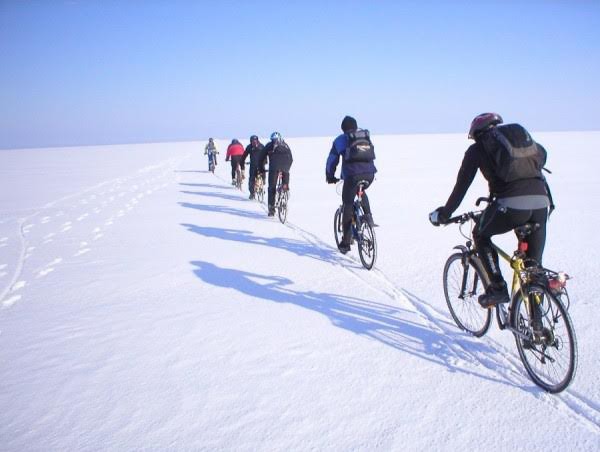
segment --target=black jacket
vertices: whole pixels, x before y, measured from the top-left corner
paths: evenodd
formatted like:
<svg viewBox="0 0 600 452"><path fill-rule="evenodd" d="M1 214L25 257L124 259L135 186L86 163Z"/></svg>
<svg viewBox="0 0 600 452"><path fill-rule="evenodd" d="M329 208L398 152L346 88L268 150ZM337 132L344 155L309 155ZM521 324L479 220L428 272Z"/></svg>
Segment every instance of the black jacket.
<svg viewBox="0 0 600 452"><path fill-rule="evenodd" d="M283 141L276 145L271 141L265 146L264 151L269 161L269 171L284 171L289 172L293 161L291 150L287 144Z"/></svg>
<svg viewBox="0 0 600 452"><path fill-rule="evenodd" d="M491 160L480 142L476 142L467 149L457 176L457 180L453 190L444 208L445 213L449 216L456 210L462 201L476 174L479 168L488 183L490 195L495 198L507 198L526 195L547 195L545 181L540 178L533 178L516 180L508 183L501 180L495 176Z"/></svg>
<svg viewBox="0 0 600 452"><path fill-rule="evenodd" d="M243 155L244 162L249 154L250 157L250 163L251 167L259 168L264 171L264 163L266 154L265 147L262 143L258 143L257 147L253 147L251 143L247 146Z"/></svg>

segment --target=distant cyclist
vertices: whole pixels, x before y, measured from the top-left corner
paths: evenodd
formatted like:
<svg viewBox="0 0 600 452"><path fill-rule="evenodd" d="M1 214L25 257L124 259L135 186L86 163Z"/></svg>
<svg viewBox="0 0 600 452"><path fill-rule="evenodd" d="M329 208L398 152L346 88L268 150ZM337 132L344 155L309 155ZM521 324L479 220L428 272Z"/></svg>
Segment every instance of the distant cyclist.
<svg viewBox="0 0 600 452"><path fill-rule="evenodd" d="M438 208L430 214L430 221L437 226L445 223L459 206L479 169L488 182L490 195L492 202L487 206L473 232L475 247L483 265L491 280L485 294L481 295L478 300L482 307L489 307L509 301L508 289L501 272L498 261L498 254L491 244L491 236L505 233L529 222L535 222L541 226L527 238L528 246L527 255L541 264L542 256L545 244L548 207L552 204L549 190L541 171L546 159L546 151L542 146L532 140L529 134L518 124L500 125L504 121L498 113L484 113L474 118L467 137L476 141L465 152L454 188L445 205ZM510 146L525 150L524 156L513 170L514 176L510 176L506 165L500 163L500 153L504 149L498 146L508 140Z"/></svg>
<svg viewBox="0 0 600 452"><path fill-rule="evenodd" d="M358 128L356 119L346 115L341 124L341 128L344 133L338 136L334 141L326 163L326 182L332 184L339 180L334 176L341 156L342 158L341 177L344 181L342 192L343 214L342 218L343 232L342 240L338 246L339 250L345 254L350 250L352 217L353 213L353 203L358 182L362 180L367 181L369 185L373 182L374 176L377 171L374 162L374 152L368 152L363 156L350 151L356 147L352 144L358 139L366 139L370 144L369 132ZM362 206L365 214L364 218L371 227L375 226L373 220L368 197L365 191L362 198Z"/></svg>
<svg viewBox="0 0 600 452"><path fill-rule="evenodd" d="M245 166L243 158L244 151L244 147L242 145L237 139L233 139L230 145L228 146L226 156L226 161L231 160L231 165L232 185L235 185L236 181L236 169L239 164L240 167L242 178L242 180L245 176L244 172Z"/></svg>
<svg viewBox="0 0 600 452"><path fill-rule="evenodd" d="M268 178L269 182L268 193L268 216L274 216L275 210L275 195L278 173L282 172L282 181L284 190L289 190L290 170L293 160L292 153L289 146L283 139L279 132L273 132L270 137L270 142L264 147L264 152L269 162L269 174ZM264 167L264 158L259 167Z"/></svg>
<svg viewBox="0 0 600 452"><path fill-rule="evenodd" d="M217 159L218 151L214 142L213 138L209 138L208 142L205 147L204 155L208 155L208 160L209 170L210 172L210 168L211 160L213 163L215 167L217 164Z"/></svg>
<svg viewBox="0 0 600 452"><path fill-rule="evenodd" d="M265 156L265 147L259 140L258 135L252 135L250 138L250 144L247 146L243 155L243 161L245 162L248 155L250 158L250 163L248 185L250 194L248 199L254 199L255 195L254 191L255 185L255 178L260 172L264 179L265 172L264 164Z"/></svg>

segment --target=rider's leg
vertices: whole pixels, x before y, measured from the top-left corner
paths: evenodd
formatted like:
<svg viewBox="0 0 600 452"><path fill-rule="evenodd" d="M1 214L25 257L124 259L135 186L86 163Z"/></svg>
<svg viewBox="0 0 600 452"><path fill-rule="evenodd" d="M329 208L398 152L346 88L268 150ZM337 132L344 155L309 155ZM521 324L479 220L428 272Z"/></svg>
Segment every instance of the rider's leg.
<svg viewBox="0 0 600 452"><path fill-rule="evenodd" d="M277 179L277 170L273 169L274 168L269 168L268 179L269 183L268 188L268 205L269 215L273 215L274 211L275 194Z"/></svg>
<svg viewBox="0 0 600 452"><path fill-rule="evenodd" d="M254 198L254 189L256 173L256 169L254 165L251 164L249 170L248 186L250 194L250 199Z"/></svg>
<svg viewBox="0 0 600 452"><path fill-rule="evenodd" d="M349 246L352 237L351 228L353 212L353 203L356 192L355 177L347 177L344 181L342 192L343 211L342 218L342 223L343 233L342 244Z"/></svg>
<svg viewBox="0 0 600 452"><path fill-rule="evenodd" d="M498 255L496 251L492 246L491 239L492 236L507 232L526 222L529 217L529 211L520 211L499 206L495 203L491 203L485 210L478 224L473 231L473 235L477 251L483 266L490 279L490 284L485 294L479 297L479 301L482 306L487 307L500 303L509 302L508 290L500 269Z"/></svg>
<svg viewBox="0 0 600 452"><path fill-rule="evenodd" d="M368 196L365 188L363 191L362 200L361 204L364 212L364 218L371 227L375 226L373 219ZM355 179L360 180L365 180L369 183L369 187L371 186L374 179L374 174L363 174L356 177Z"/></svg>
<svg viewBox="0 0 600 452"><path fill-rule="evenodd" d="M528 244L527 256L537 261L541 266L542 262L542 257L545 245L546 235L547 212L547 208L543 208L541 209L536 209L531 211L531 216L528 221L540 224L540 228L530 234L527 240Z"/></svg>
<svg viewBox="0 0 600 452"><path fill-rule="evenodd" d="M282 174L282 185L284 189L285 190L289 190L289 185L290 175L289 171L283 171Z"/></svg>

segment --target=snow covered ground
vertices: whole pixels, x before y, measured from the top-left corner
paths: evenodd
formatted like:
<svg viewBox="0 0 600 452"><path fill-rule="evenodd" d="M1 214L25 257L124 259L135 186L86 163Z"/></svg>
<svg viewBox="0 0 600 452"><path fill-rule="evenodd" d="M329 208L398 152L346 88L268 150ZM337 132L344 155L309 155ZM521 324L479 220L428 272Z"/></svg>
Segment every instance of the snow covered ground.
<svg viewBox="0 0 600 452"><path fill-rule="evenodd" d="M363 270L354 251L347 257L336 252L331 221L340 200L335 187L324 184L324 165L332 137L288 139L294 154L288 224L266 217L266 208L230 186L229 166L221 158L215 175L208 173L202 142L0 151L0 449L10 451L37 450L533 450L598 450L600 446L600 357L600 313L595 296L600 290L597 274L600 183L598 176L600 132L533 133L549 151L549 178L557 206L549 225L545 264L570 272L571 311L579 342L579 367L572 387L558 395L546 394L532 383L519 360L511 334L493 327L485 338L476 339L457 330L446 308L441 284L444 261L461 239L457 227L433 228L426 214L446 201L468 142L465 135L375 136L378 176L369 192L378 231L379 255L374 271ZM472 209L475 198L486 194L486 183L478 176L460 210ZM509 233L497 242L513 250L515 238ZM216 142L224 155L226 141Z"/></svg>

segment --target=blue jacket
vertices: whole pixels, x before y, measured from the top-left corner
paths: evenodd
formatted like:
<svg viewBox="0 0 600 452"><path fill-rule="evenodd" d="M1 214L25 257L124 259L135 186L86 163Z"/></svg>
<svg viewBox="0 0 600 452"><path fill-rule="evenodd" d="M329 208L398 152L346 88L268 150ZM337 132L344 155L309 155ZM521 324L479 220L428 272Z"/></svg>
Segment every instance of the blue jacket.
<svg viewBox="0 0 600 452"><path fill-rule="evenodd" d="M348 141L348 136L345 134L340 134L334 141L326 162L326 177L332 177L335 175L336 169L339 162L339 158L342 157L341 178L343 179L360 174L373 174L377 172L376 168L373 162L346 162L344 157Z"/></svg>

